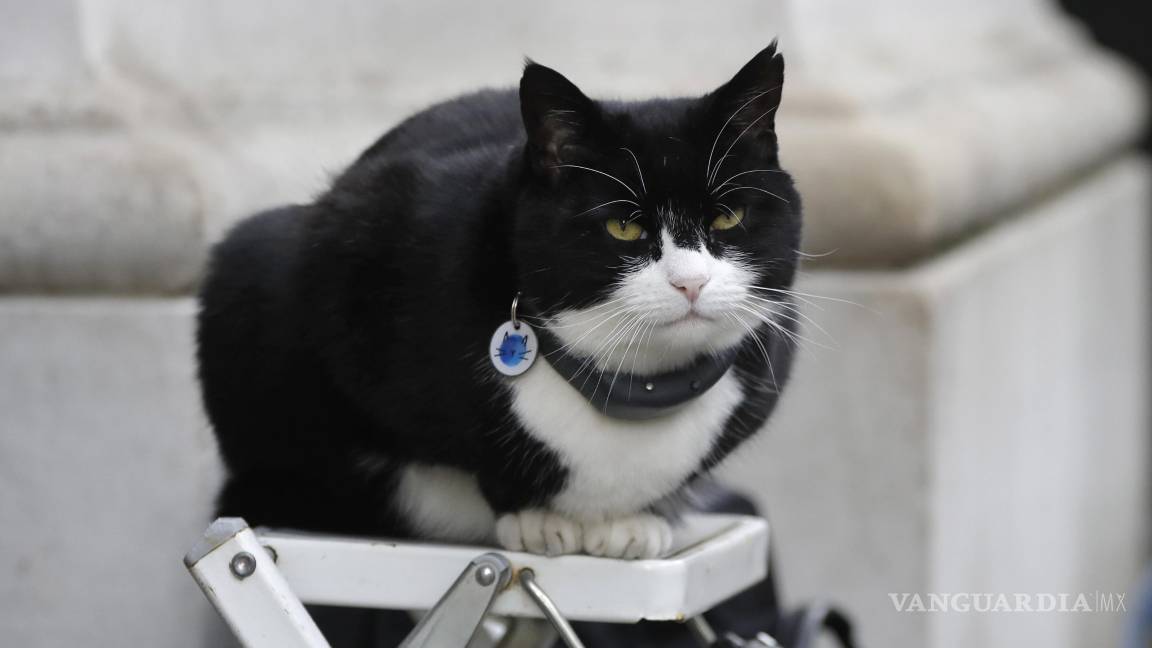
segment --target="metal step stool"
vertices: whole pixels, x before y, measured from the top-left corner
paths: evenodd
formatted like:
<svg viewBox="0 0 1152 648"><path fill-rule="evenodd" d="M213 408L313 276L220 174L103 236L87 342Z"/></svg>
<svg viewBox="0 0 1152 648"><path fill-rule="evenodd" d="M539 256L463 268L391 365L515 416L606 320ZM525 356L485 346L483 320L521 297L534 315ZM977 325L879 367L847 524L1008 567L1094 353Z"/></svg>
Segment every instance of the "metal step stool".
<svg viewBox="0 0 1152 648"><path fill-rule="evenodd" d="M583 646L567 621L633 623L642 620L687 622L703 646L716 640L700 614L766 577L768 530L765 520L748 516L698 514L687 516L676 530L673 550L663 559L630 561L576 555L556 557L456 545L391 541L250 528L241 518L219 518L183 559L192 576L243 644L250 648L313 648L329 646L305 608L303 603L398 610L429 610L401 646L405 648L552 646L558 636L571 648ZM774 645L765 637L760 645Z"/></svg>

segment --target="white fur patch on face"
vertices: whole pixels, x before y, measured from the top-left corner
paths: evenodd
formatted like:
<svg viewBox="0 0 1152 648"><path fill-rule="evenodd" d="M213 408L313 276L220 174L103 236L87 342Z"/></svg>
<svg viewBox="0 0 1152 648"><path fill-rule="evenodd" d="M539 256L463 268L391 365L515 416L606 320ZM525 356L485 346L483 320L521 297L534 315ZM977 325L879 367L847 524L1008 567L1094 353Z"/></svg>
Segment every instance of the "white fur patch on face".
<svg viewBox="0 0 1152 648"><path fill-rule="evenodd" d="M490 542L493 537L495 518L494 512L481 493L476 476L456 468L435 465L411 464L402 471L399 483L397 502L408 523L422 536L433 539L466 542Z"/></svg>
<svg viewBox="0 0 1152 648"><path fill-rule="evenodd" d="M744 397L738 379L729 371L711 389L677 410L657 419L634 421L610 418L601 413L546 362L540 362L530 371L509 382L514 413L527 432L556 452L568 472L564 488L550 503L552 509L584 521L632 514L675 491L698 466L709 451L731 413Z"/></svg>
<svg viewBox="0 0 1152 648"><path fill-rule="evenodd" d="M702 244L698 250L678 247L666 231L661 231L661 259L646 262L628 273L605 302L589 308L564 310L555 317L548 327L573 355L594 358L598 368L607 372L651 374L685 365L704 353L722 351L739 343L748 332L746 312L740 307L756 277L756 273L738 262L715 258ZM698 287L698 297L693 301L683 289L676 286Z"/></svg>

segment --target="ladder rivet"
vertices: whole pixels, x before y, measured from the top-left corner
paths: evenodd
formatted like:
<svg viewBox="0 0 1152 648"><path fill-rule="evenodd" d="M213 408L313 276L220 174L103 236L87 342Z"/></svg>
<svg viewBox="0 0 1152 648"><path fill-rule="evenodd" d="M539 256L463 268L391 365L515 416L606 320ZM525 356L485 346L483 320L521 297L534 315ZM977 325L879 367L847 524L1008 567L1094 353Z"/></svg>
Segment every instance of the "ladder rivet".
<svg viewBox="0 0 1152 648"><path fill-rule="evenodd" d="M481 565L476 571L475 576L477 583L483 586L487 586L491 585L496 581L497 573L495 569L490 565Z"/></svg>
<svg viewBox="0 0 1152 648"><path fill-rule="evenodd" d="M230 570L237 579L242 580L252 575L256 569L256 559L251 553L245 552L239 552L233 556L229 564Z"/></svg>

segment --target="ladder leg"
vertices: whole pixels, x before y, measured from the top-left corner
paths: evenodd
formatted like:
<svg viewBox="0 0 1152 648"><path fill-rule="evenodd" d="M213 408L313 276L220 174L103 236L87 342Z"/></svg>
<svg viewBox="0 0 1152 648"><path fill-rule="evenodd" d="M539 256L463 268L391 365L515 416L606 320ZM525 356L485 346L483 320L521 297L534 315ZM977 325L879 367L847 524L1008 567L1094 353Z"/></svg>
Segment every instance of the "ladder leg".
<svg viewBox="0 0 1152 648"><path fill-rule="evenodd" d="M226 621L238 639L248 648L330 648L327 642L276 566L274 559L241 518L220 518L211 524L203 537L184 559L185 565L208 599Z"/></svg>
<svg viewBox="0 0 1152 648"><path fill-rule="evenodd" d="M511 577L511 564L502 556L495 553L487 553L471 561L452 586L420 622L410 635L405 639L399 648L437 648L467 645L480 626L495 597L507 584Z"/></svg>

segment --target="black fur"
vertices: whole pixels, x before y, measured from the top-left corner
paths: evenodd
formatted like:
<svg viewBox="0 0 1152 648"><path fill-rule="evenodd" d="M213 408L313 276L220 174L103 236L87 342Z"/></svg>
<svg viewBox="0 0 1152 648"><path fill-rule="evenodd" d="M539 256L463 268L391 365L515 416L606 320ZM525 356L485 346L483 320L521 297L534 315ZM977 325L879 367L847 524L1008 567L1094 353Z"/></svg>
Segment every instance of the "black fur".
<svg viewBox="0 0 1152 648"><path fill-rule="evenodd" d="M507 319L511 297L522 290L524 311L543 318L561 308L599 304L621 272L621 258L660 254L651 238L626 244L605 234L604 218L632 218L626 205L581 213L621 194L621 187L605 177L558 165L587 165L635 182L634 152L647 184L640 221L652 233L665 227L679 243L702 242L717 257L739 251L761 268L761 285L786 289L793 282L800 231L799 199L786 173L754 173L745 179L788 202L751 190L739 196L748 213L744 227L709 233L707 224L717 213L704 176L708 158L732 148L721 176L752 169L778 169L774 119L784 65L772 46L753 59L731 82L705 97L628 103L591 101L559 73L529 62L517 91L484 91L442 103L413 116L380 138L313 203L268 211L243 221L215 248L201 295L198 343L202 395L230 476L219 498L219 514L244 516L250 523L364 534L410 535L392 497L399 468L412 461L454 466L477 474L483 494L498 513L543 504L563 487L567 471L555 453L525 432L511 414L505 381L488 364L486 344L494 328ZM768 329L760 331L771 352L771 370L754 340L745 340L736 368L747 395L700 471L716 463L765 421L788 374L792 346ZM668 207L689 217L667 218Z"/></svg>

